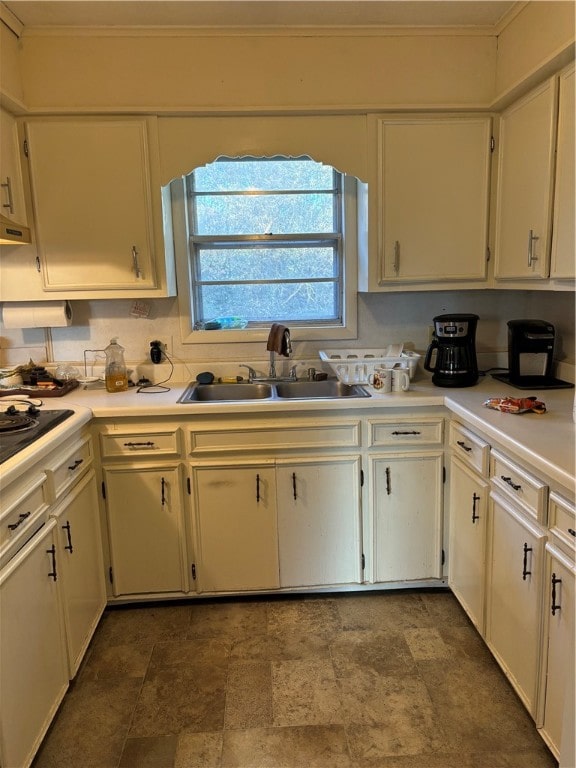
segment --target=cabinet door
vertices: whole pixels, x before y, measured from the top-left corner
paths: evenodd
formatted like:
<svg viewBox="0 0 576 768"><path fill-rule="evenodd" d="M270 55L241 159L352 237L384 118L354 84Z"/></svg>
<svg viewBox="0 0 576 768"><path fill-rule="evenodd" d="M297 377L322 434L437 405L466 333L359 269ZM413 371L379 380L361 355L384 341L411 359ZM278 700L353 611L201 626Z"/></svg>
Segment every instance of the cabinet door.
<svg viewBox="0 0 576 768"><path fill-rule="evenodd" d="M275 471L273 466L258 464L221 464L211 466L193 467L193 488L195 512L196 548L196 572L200 591L244 591L275 588L279 587Z"/></svg>
<svg viewBox="0 0 576 768"><path fill-rule="evenodd" d="M60 509L55 511L58 523L59 562L62 573L63 599L70 677L75 675L106 604L106 593L98 501L94 471L91 470L70 493Z"/></svg>
<svg viewBox="0 0 576 768"><path fill-rule="evenodd" d="M452 459L450 473L450 513L449 536L449 572L448 581L452 590L474 624L482 634L484 630L484 605L485 559L489 484L454 458Z"/></svg>
<svg viewBox="0 0 576 768"><path fill-rule="evenodd" d="M529 279L548 278L549 269L551 209L553 189L553 163L555 143L556 80L552 78L502 114L500 125L500 160L497 191L495 277L501 279Z"/></svg>
<svg viewBox="0 0 576 768"><path fill-rule="evenodd" d="M332 457L324 459L303 459L296 461L279 462L277 469L277 490L280 587L288 587L357 583L362 580L361 558L362 554L360 517L360 457Z"/></svg>
<svg viewBox="0 0 576 768"><path fill-rule="evenodd" d="M379 211L381 218L381 280L385 282L467 280L479 281L486 279L491 119L477 116L476 118L420 119L380 122L379 161L381 172Z"/></svg>
<svg viewBox="0 0 576 768"><path fill-rule="evenodd" d="M575 89L575 70L573 64L569 69L564 71L560 77L558 133L557 145L553 232L551 264L551 277L560 278L576 278L575 247Z"/></svg>
<svg viewBox="0 0 576 768"><path fill-rule="evenodd" d="M374 580L378 582L441 578L442 505L442 453L414 454L372 457L370 470L374 537Z"/></svg>
<svg viewBox="0 0 576 768"><path fill-rule="evenodd" d="M546 588L545 607L547 614L544 655L541 698L544 704L542 732L557 759L563 742L564 709L574 697L574 675L569 673L573 665L575 621L575 567L573 561L562 553L547 545L546 560ZM563 763L567 766L574 763L572 754L572 761ZM570 734L566 734L566 740L570 739Z"/></svg>
<svg viewBox="0 0 576 768"><path fill-rule="evenodd" d="M24 190L16 120L11 114L0 108L0 179L1 187L0 202L0 212L17 224L27 225L28 219L25 203Z"/></svg>
<svg viewBox="0 0 576 768"><path fill-rule="evenodd" d="M157 287L157 276L155 272L147 121L143 119L104 120L64 119L27 122L31 179L38 246L43 265L44 289L50 291L66 290L143 289Z"/></svg>
<svg viewBox="0 0 576 768"><path fill-rule="evenodd" d="M535 716L539 662L540 658L541 598L544 562L545 532L524 518L522 514L500 497L492 494L490 505L489 562L488 575L486 629L486 642L531 714Z"/></svg>
<svg viewBox="0 0 576 768"><path fill-rule="evenodd" d="M187 580L181 480L178 465L161 467L108 468L104 470L113 584L114 596L150 593L187 592Z"/></svg>
<svg viewBox="0 0 576 768"><path fill-rule="evenodd" d="M53 570L52 548L55 544L54 532L55 522L51 521L21 550L0 575L0 623L2 635L0 645L0 762L5 768L29 765L67 689L69 680L57 580L52 576Z"/></svg>

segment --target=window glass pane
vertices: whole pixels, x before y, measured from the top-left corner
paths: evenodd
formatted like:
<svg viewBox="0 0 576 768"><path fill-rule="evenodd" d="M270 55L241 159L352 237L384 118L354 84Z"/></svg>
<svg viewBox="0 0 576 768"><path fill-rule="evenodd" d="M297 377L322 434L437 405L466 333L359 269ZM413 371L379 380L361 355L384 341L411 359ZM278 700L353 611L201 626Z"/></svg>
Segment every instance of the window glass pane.
<svg viewBox="0 0 576 768"><path fill-rule="evenodd" d="M219 160L194 171L194 184L196 192L265 190L328 189L333 188L333 168L307 159L297 159L255 160Z"/></svg>
<svg viewBox="0 0 576 768"><path fill-rule="evenodd" d="M247 195L201 196L195 198L196 210L196 235L227 235L315 233L334 232L333 194L327 193L312 193L310 194L295 194L257 196Z"/></svg>
<svg viewBox="0 0 576 768"><path fill-rule="evenodd" d="M289 248L285 247L273 248L260 247L243 249L198 249L198 280L205 281L275 280L322 278L338 275L338 260L333 247L299 247Z"/></svg>
<svg viewBox="0 0 576 768"><path fill-rule="evenodd" d="M335 309L338 305L336 299L337 287L336 283L302 283L239 286L231 285L202 285L203 319L232 315L242 317L254 322L273 322L285 320L336 320Z"/></svg>

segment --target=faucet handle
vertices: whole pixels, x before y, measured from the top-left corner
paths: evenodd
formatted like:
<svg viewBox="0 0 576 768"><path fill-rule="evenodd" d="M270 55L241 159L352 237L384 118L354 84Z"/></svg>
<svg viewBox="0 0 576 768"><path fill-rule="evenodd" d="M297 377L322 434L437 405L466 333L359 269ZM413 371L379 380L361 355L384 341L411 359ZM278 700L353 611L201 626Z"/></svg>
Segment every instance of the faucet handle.
<svg viewBox="0 0 576 768"><path fill-rule="evenodd" d="M256 370L252 367L246 364L240 364L241 365L238 367L243 367L248 369L248 380L250 383L254 381L255 378L257 378L257 374Z"/></svg>

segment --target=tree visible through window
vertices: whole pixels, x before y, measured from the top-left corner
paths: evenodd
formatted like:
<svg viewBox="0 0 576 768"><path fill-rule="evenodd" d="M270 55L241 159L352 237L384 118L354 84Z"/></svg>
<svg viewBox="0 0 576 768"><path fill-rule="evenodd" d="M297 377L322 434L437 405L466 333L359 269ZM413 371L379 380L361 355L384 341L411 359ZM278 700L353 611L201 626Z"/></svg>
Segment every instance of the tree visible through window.
<svg viewBox="0 0 576 768"><path fill-rule="evenodd" d="M307 158L244 158L222 158L189 174L186 179L190 236L190 272L195 326L201 328L205 322L219 318L240 318L253 327L279 321L305 325L341 324L343 311L343 214L342 175L332 168Z"/></svg>

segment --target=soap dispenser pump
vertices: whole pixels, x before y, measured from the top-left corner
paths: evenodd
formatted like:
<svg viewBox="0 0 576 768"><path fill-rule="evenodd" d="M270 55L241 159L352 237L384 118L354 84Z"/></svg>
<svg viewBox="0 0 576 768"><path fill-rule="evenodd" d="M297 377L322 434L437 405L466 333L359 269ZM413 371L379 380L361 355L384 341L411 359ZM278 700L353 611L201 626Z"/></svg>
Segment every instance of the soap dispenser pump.
<svg viewBox="0 0 576 768"><path fill-rule="evenodd" d="M106 388L109 393L125 391L128 389L128 381L127 370L124 358L124 348L119 345L117 339L113 338L105 349L106 357L105 376Z"/></svg>

